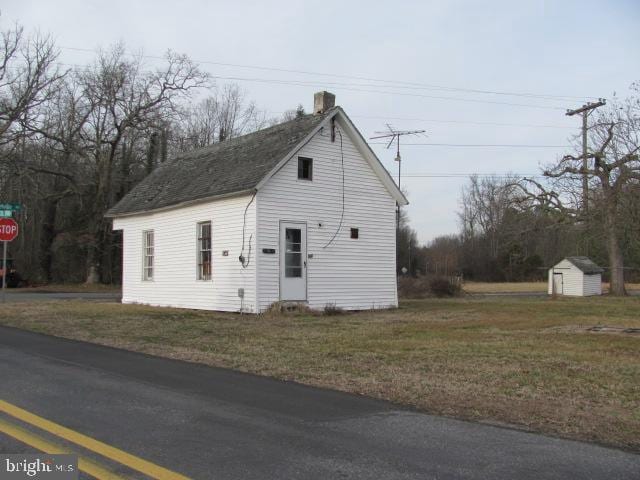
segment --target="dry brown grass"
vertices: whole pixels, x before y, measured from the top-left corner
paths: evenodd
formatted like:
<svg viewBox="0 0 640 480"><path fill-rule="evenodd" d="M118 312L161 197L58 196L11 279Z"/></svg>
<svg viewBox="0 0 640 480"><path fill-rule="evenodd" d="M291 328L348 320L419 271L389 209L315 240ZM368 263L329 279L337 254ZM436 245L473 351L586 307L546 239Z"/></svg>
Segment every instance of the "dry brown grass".
<svg viewBox="0 0 640 480"><path fill-rule="evenodd" d="M545 298L416 300L404 302L399 310L324 316L310 312L278 313L256 316L77 301L5 305L0 323L52 334L165 356L230 368L387 399L438 414L494 422L503 422L566 437L595 441L640 451L640 335L590 333L583 327L597 325L640 327L640 298L615 298L549 299Z"/></svg>
<svg viewBox="0 0 640 480"><path fill-rule="evenodd" d="M640 283L626 283L625 286L628 292L639 292L640 290ZM607 282L603 282L602 286L603 292L607 292L609 289L609 283Z"/></svg>
<svg viewBox="0 0 640 480"><path fill-rule="evenodd" d="M11 289L12 293L18 293L22 292L29 293L39 293L43 292L60 293L116 293L121 291L121 285L89 284L51 284L39 285L15 289Z"/></svg>
<svg viewBox="0 0 640 480"><path fill-rule="evenodd" d="M463 290L468 293L514 293L537 292L547 292L547 282L465 282L463 286ZM640 291L640 284L627 283L626 287L628 291ZM609 288L609 283L602 283L602 291L607 292Z"/></svg>
<svg viewBox="0 0 640 480"><path fill-rule="evenodd" d="M470 293L511 293L534 292L543 292L547 291L547 282L465 282L463 285L463 291Z"/></svg>

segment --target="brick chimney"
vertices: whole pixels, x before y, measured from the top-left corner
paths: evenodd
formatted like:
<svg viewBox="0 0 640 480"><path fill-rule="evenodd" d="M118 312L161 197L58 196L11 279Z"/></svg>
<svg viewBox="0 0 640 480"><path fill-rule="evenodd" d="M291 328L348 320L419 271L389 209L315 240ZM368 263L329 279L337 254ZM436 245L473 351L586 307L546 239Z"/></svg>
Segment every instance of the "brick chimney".
<svg viewBox="0 0 640 480"><path fill-rule="evenodd" d="M325 113L329 109L335 106L335 95L326 91L322 91L314 94L314 114L320 114Z"/></svg>

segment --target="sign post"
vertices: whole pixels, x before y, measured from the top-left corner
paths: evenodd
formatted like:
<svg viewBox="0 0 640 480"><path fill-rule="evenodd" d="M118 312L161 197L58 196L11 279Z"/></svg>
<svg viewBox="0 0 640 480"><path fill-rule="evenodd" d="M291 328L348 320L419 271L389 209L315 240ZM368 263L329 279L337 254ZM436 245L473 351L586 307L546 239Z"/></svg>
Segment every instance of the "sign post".
<svg viewBox="0 0 640 480"><path fill-rule="evenodd" d="M3 266L2 289L2 302L5 303L6 301L6 283L7 261L7 241L3 241Z"/></svg>
<svg viewBox="0 0 640 480"><path fill-rule="evenodd" d="M6 302L6 289L7 267L7 249L8 243L16 238L19 231L18 224L11 218L0 218L0 239L3 243L3 259L2 282L2 302Z"/></svg>

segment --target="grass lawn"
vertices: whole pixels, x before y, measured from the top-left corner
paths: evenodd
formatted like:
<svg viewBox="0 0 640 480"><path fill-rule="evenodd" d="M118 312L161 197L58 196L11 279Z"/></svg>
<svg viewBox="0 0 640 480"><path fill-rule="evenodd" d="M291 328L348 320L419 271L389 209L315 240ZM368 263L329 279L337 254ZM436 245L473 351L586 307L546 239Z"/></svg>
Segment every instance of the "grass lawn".
<svg viewBox="0 0 640 480"><path fill-rule="evenodd" d="M595 441L640 451L640 335L631 333L595 333L585 329L593 325L640 327L640 298L498 298L406 300L398 310L326 316L308 313L272 314L256 316L77 301L4 305L0 320L2 324L159 355L215 365L383 398L434 413L469 419L511 424L560 436Z"/></svg>

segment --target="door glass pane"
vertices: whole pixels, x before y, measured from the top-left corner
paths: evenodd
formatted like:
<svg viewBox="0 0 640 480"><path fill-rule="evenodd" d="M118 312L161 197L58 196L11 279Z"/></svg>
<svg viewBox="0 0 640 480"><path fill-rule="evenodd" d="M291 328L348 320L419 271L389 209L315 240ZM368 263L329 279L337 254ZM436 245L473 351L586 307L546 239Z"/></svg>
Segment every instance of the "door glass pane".
<svg viewBox="0 0 640 480"><path fill-rule="evenodd" d="M285 266L290 267L299 267L301 264L301 253L292 253L288 252L284 255L286 255L285 262Z"/></svg>
<svg viewBox="0 0 640 480"><path fill-rule="evenodd" d="M301 244L299 243L295 243L291 242L293 243L288 243L287 248L287 252L300 252Z"/></svg>
<svg viewBox="0 0 640 480"><path fill-rule="evenodd" d="M290 267L292 268L287 267L289 268L285 268L285 276L288 278L301 278L302 276L302 268L298 267Z"/></svg>
<svg viewBox="0 0 640 480"><path fill-rule="evenodd" d="M302 277L302 264L301 241L301 229L287 228L285 232L285 277L295 277L299 278Z"/></svg>
<svg viewBox="0 0 640 480"><path fill-rule="evenodd" d="M301 229L290 228L286 228L286 238L287 242L291 242L300 243L301 239Z"/></svg>

